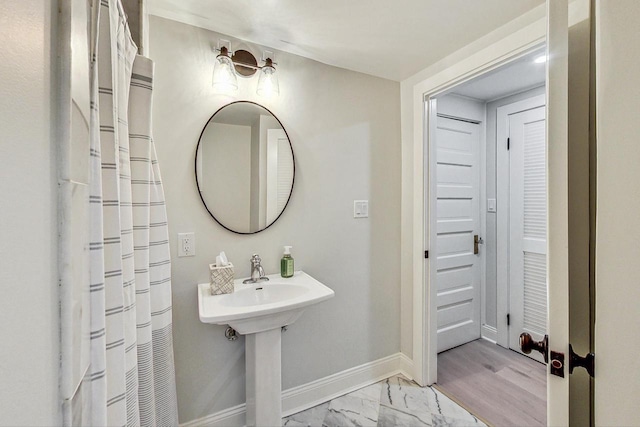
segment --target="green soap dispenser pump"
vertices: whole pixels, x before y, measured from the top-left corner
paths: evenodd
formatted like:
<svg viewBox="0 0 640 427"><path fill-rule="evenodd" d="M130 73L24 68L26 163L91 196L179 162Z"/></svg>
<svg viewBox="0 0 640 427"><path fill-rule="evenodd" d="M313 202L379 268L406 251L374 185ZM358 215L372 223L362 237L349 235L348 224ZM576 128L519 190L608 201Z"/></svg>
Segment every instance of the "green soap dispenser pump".
<svg viewBox="0 0 640 427"><path fill-rule="evenodd" d="M281 260L281 276L284 278L288 278L293 276L294 272L294 259L292 258L290 250L291 250L292 246L284 246L284 254Z"/></svg>

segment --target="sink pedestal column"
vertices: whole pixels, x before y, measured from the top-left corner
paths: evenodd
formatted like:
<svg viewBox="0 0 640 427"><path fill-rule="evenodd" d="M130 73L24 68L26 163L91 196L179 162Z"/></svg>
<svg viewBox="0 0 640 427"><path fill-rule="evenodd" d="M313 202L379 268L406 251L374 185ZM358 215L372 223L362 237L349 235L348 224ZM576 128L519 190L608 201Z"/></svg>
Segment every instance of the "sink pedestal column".
<svg viewBox="0 0 640 427"><path fill-rule="evenodd" d="M246 335L245 340L246 378L246 406L247 426L255 426L259 427L268 426L282 426L282 407L281 358L281 328Z"/></svg>

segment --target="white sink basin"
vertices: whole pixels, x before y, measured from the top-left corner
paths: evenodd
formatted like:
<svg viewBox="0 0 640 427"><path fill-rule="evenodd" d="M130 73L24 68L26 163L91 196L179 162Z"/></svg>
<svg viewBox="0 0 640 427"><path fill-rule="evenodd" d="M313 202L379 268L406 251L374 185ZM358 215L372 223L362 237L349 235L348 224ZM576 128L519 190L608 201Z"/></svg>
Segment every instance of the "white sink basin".
<svg viewBox="0 0 640 427"><path fill-rule="evenodd" d="M262 284L251 286L246 289L239 290L233 293L231 297L221 301L222 305L230 307L245 307L257 305L272 304L283 302L300 296L310 291L307 287L291 284L269 283L266 287Z"/></svg>
<svg viewBox="0 0 640 427"><path fill-rule="evenodd" d="M304 272L298 271L290 278L283 278L276 274L267 276L270 280L252 284L243 284L241 279L234 281L235 293L211 296L209 283L198 284L198 296L199 314L201 322L230 326L239 333L245 335L246 393L246 425L261 427L282 425L281 385L281 327L295 322L301 315L305 307L321 302L334 296L333 291Z"/></svg>
<svg viewBox="0 0 640 427"><path fill-rule="evenodd" d="M239 333L245 335L282 327L295 322L301 315L305 307L325 300L335 296L333 291L304 272L298 271L290 278L283 278L278 274L268 275L269 281L263 281L253 284L242 284L242 278L234 281L235 292L230 294L216 295L211 295L208 283L198 285L199 314L201 322L223 325L229 325Z"/></svg>

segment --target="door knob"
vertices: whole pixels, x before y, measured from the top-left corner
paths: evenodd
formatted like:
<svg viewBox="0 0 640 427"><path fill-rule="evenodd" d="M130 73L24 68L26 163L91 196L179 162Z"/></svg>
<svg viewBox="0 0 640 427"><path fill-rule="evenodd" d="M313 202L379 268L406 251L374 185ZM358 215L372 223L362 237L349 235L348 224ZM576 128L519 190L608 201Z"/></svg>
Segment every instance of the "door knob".
<svg viewBox="0 0 640 427"><path fill-rule="evenodd" d="M591 377L594 377L595 365L595 353L589 353L584 357L577 355L574 351L571 344L569 346L569 373L572 374L575 367L581 367L585 368Z"/></svg>
<svg viewBox="0 0 640 427"><path fill-rule="evenodd" d="M522 352L526 354L530 354L533 349L539 352L543 355L545 363L548 363L548 335L545 335L541 341L535 341L529 333L522 333L519 338L519 342Z"/></svg>
<svg viewBox="0 0 640 427"><path fill-rule="evenodd" d="M474 254L479 254L479 244L484 244L484 242L482 238L478 235L474 235Z"/></svg>

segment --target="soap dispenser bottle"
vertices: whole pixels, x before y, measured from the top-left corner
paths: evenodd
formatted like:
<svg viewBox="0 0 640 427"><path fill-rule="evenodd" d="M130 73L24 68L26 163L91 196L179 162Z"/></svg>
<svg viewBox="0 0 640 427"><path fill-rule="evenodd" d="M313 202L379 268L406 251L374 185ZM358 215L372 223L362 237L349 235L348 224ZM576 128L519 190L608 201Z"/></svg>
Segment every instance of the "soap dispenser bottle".
<svg viewBox="0 0 640 427"><path fill-rule="evenodd" d="M288 278L293 276L294 272L294 259L292 258L290 250L291 250L292 246L284 246L284 254L281 260L281 276L284 278Z"/></svg>

